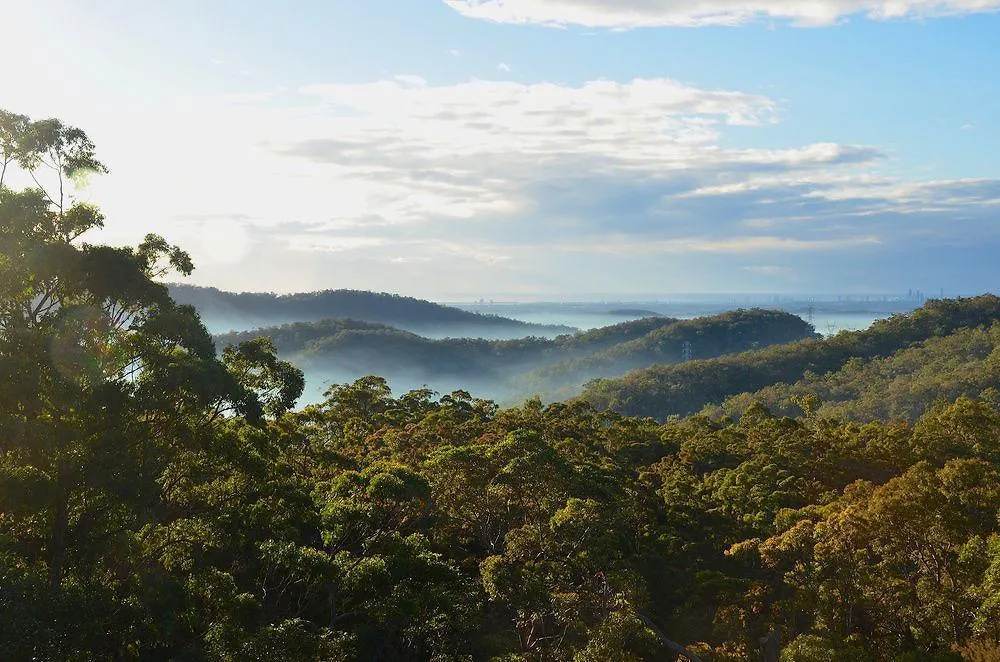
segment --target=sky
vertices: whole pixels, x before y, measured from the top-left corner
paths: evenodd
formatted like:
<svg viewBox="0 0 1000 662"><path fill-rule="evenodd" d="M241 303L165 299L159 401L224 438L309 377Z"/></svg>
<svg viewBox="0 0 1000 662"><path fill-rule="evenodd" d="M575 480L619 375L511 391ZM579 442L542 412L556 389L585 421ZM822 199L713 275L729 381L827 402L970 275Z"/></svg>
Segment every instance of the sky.
<svg viewBox="0 0 1000 662"><path fill-rule="evenodd" d="M154 231L190 251L197 266L189 282L231 290L288 292L346 288L395 292L441 300L715 292L778 293L975 293L998 289L1000 243L1000 0L302 0L282 2L258 0L0 0L0 40L7 54L0 91L0 107L36 118L57 117L88 132L111 173L93 178L75 194L102 207L106 228L88 240L123 245Z"/></svg>

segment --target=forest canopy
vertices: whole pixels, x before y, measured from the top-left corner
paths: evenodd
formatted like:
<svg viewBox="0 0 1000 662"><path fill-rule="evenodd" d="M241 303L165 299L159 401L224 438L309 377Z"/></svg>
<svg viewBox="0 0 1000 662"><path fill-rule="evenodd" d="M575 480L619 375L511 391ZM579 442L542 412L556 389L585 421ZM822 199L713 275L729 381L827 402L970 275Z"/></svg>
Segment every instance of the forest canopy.
<svg viewBox="0 0 1000 662"><path fill-rule="evenodd" d="M945 336L960 330L991 326L1000 320L1000 297L989 294L971 298L932 300L911 313L897 315L876 322L868 329L860 331L843 331L831 338L807 340L758 350L676 365L657 365L632 372L620 378L596 380L587 385L582 397L599 408L609 408L625 414L664 418L674 415L687 415L745 392L753 392L778 384L795 382L805 377L839 370L853 360L857 363L890 356L913 345Z"/></svg>

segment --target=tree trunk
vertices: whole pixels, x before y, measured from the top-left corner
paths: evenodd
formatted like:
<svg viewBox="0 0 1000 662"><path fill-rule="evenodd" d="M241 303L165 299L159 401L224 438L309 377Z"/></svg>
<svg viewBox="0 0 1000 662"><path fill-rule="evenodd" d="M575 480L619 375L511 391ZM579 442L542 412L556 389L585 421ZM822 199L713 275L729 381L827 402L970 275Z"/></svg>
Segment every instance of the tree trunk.
<svg viewBox="0 0 1000 662"><path fill-rule="evenodd" d="M763 654L765 662L779 662L781 646L781 638L779 632L772 630L760 640L763 645Z"/></svg>

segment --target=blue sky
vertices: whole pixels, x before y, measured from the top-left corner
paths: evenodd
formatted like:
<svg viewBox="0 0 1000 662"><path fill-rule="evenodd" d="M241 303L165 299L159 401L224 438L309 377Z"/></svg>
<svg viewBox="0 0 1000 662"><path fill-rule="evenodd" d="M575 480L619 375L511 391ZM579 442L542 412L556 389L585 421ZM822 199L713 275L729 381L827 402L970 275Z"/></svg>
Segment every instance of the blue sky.
<svg viewBox="0 0 1000 662"><path fill-rule="evenodd" d="M133 242L152 229L189 249L197 261L193 282L238 290L294 291L344 287L383 290L442 299L501 295L530 298L586 293L757 292L979 292L996 288L1000 222L1000 0L706 0L398 0L271 2L1 0L0 38L16 56L0 90L0 107L38 117L57 116L90 132L112 172L78 193L100 204L108 216L105 242Z"/></svg>

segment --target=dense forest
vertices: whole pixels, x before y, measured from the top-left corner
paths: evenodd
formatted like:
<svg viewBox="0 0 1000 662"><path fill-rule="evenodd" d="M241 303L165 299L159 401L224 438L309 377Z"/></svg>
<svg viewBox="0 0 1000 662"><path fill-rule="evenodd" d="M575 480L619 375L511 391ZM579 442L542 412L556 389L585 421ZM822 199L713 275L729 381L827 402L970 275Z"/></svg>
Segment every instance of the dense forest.
<svg viewBox="0 0 1000 662"><path fill-rule="evenodd" d="M389 325L408 331L440 337L470 336L492 338L506 338L521 335L554 335L574 330L567 326L533 324L500 316L476 313L419 299L392 294L352 290L330 290L319 292L279 295L271 293L234 293L206 287L172 284L169 292L176 302L195 307L206 326L218 332L239 331L298 322L315 322L330 319L343 318Z"/></svg>
<svg viewBox="0 0 1000 662"><path fill-rule="evenodd" d="M806 340L733 355L675 365L658 365L632 372L620 378L596 380L587 385L582 397L598 408L609 408L626 414L659 418L696 413L706 406L746 392L753 392L778 384L789 383L818 374L823 374L874 359L889 357L916 344L948 335L959 330L991 326L1000 320L1000 296L984 295L974 298L932 300L911 313L877 321L869 329L861 331L843 331L831 338Z"/></svg>
<svg viewBox="0 0 1000 662"><path fill-rule="evenodd" d="M424 388L394 396L386 380L373 376L330 387L319 404L295 408L304 385L302 370L278 357L275 344L304 347L329 331L385 331L379 325L331 321L325 329L290 327L276 337L235 338L220 352L193 307L176 303L162 281L194 269L188 254L153 234L136 247L110 247L81 240L104 221L98 209L61 193L81 171L104 172L85 133L63 124L1 113L0 123L0 532L0 660L568 661L759 660L778 653L785 662L1000 660L1000 402L993 381L1000 300L994 297L935 302L867 330L657 368L591 386L587 399L545 405L537 398L507 409L460 390L442 396ZM557 341L611 348L663 332L634 352L675 353L674 321L657 320ZM713 341L722 352L755 340L720 332ZM37 186L14 189L4 179L14 171L30 172Z"/></svg>
<svg viewBox="0 0 1000 662"><path fill-rule="evenodd" d="M261 336L272 338L280 356L305 370L313 394L323 391L314 385L348 382L372 373L382 375L403 391L428 385L446 393L456 389L474 390L481 396L513 402L536 394L551 400L577 394L586 381L597 377L621 375L632 368L683 361L686 344L692 355L710 357L812 337L816 334L801 318L787 313L754 309L682 321L663 317L650 317L583 332L561 335L553 339L538 337L503 340L468 338L431 339L384 325L345 319L305 322L216 336L219 346L238 344Z"/></svg>
<svg viewBox="0 0 1000 662"><path fill-rule="evenodd" d="M550 366L537 366L520 380L521 390L547 396L564 398L577 395L585 383L596 378L620 376L627 371L638 368L678 364L695 359L707 359L818 337L813 328L798 316L786 312L756 309L747 310L739 309L721 314L664 324L639 337L625 341L586 356L574 357Z"/></svg>
<svg viewBox="0 0 1000 662"><path fill-rule="evenodd" d="M1000 321L988 327L964 328L947 335L912 344L888 356L865 359L851 358L840 369L823 374L807 371L801 379L791 384L778 383L751 394L746 393L727 399L723 404L724 411L736 418L754 402L762 403L774 412L792 415L800 411L795 402L811 398L821 415L858 421L901 419L913 422L935 404L954 400L961 396L996 399L1000 385Z"/></svg>

